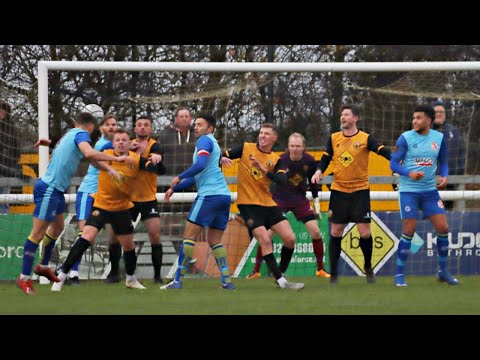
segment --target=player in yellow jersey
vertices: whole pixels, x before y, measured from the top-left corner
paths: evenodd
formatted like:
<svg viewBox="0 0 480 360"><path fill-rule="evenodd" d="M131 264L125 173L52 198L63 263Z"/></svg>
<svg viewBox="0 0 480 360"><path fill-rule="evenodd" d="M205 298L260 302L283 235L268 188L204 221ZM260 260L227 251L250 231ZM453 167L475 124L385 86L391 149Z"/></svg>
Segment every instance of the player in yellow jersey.
<svg viewBox="0 0 480 360"><path fill-rule="evenodd" d="M60 280L52 286L52 291L61 291L63 285L70 269L74 262L81 258L83 254L95 239L98 233L106 223L110 223L114 233L123 248L126 273L126 284L127 288L146 289L134 276L137 259L135 252L135 244L133 238L133 229L130 212L133 205L131 198L134 187L140 186L137 177L140 170L144 170L152 172L161 172L165 170L162 162L158 162L158 156L147 160L129 149L131 144L130 137L127 131L120 129L115 132L112 143L115 149L103 151L107 154L126 155L133 159L133 165L124 163L119 164L111 162L109 165L117 175L111 176L112 171L100 171L98 182L98 191L95 195L91 214L86 223L82 236L78 238L69 253L58 276Z"/></svg>
<svg viewBox="0 0 480 360"><path fill-rule="evenodd" d="M228 166L232 164L232 159L240 159L238 167L238 193L237 202L240 213L250 231L260 244L265 262L281 288L299 290L303 288L305 284L289 282L284 276L294 251L296 239L290 224L273 199L269 188L273 182L284 185L287 183L286 168L282 161L279 161L279 156L272 152L272 148L278 137L276 125L269 123L262 123L258 138L258 143L246 143L226 151L222 160L223 165ZM279 266L273 254L272 242L268 232L270 228L281 237L283 244Z"/></svg>
<svg viewBox="0 0 480 360"><path fill-rule="evenodd" d="M158 202L156 198L157 188L157 175L150 172L142 171L137 174L137 182L143 185L134 187L131 199L133 201L134 207L130 209L131 216L134 222L141 213L141 219L147 230L152 251L151 256L154 272L154 283L163 283L161 276L161 268L163 257L163 249L160 239L160 235L161 227ZM142 114L135 122L134 130L136 137L132 142L131 149L143 158L147 159L151 158L156 160L156 162L163 162L163 149L157 141L151 138L153 121L151 117ZM118 249L118 242L112 242L109 246L109 250L111 266L111 270L104 282L109 283L120 282L119 265L121 254L121 249Z"/></svg>
<svg viewBox="0 0 480 360"><path fill-rule="evenodd" d="M359 111L355 105L345 104L341 107L341 125L342 131L334 133L329 138L326 149L318 165L318 169L312 177L312 183L319 183L330 162L333 161L333 174L334 180L331 186L331 191L328 214L331 225L331 235L329 245L330 267L330 283L335 285L338 281L338 264L341 252L341 243L344 229L349 222L356 223L360 236L359 244L365 259L364 269L368 283L375 283L375 276L371 265L372 251L372 238L370 228L371 218L369 180L368 172L369 152L373 151L390 161L390 151L382 145L378 145L373 136L358 129Z"/></svg>

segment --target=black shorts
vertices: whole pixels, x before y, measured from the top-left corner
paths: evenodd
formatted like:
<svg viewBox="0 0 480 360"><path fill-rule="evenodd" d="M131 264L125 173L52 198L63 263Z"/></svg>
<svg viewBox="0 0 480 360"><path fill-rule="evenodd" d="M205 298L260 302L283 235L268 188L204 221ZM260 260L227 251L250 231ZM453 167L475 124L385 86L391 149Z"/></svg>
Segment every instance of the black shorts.
<svg viewBox="0 0 480 360"><path fill-rule="evenodd" d="M342 191L331 190L328 215L330 222L337 224L347 224L351 222L356 223L371 223L370 192L369 188L351 193L340 192Z"/></svg>
<svg viewBox="0 0 480 360"><path fill-rule="evenodd" d="M146 202L134 202L134 207L130 209L130 214L133 221L137 219L139 212L141 215L141 220L144 221L151 218L159 217L159 208L158 204L156 200L152 201Z"/></svg>
<svg viewBox="0 0 480 360"><path fill-rule="evenodd" d="M238 205L239 210L241 215L249 229L249 232L253 231L256 227L265 226L267 230L276 224L286 219L281 210L278 206L268 207L256 205Z"/></svg>
<svg viewBox="0 0 480 360"><path fill-rule="evenodd" d="M91 213L87 221L86 220L86 225L94 226L99 230L104 228L105 224L110 223L115 234L120 235L125 235L132 234L133 230L132 221L129 210L115 211L109 211L93 207Z"/></svg>

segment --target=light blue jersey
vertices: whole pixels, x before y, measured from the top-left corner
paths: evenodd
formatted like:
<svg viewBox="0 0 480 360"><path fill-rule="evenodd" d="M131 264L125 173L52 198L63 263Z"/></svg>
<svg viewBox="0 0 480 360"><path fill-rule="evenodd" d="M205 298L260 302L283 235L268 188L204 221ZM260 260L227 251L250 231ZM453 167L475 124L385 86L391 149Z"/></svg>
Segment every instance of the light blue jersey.
<svg viewBox="0 0 480 360"><path fill-rule="evenodd" d="M230 192L224 176L221 170L220 162L221 160L221 150L215 137L211 134L203 135L198 138L193 158L193 163L196 163L199 156L206 155L208 156L208 160L206 166L203 171L194 176L197 189L199 195L203 196L216 195L226 195L230 196Z"/></svg>
<svg viewBox="0 0 480 360"><path fill-rule="evenodd" d="M391 166L392 170L397 172L401 175L399 181L400 185L399 192L424 192L436 190L436 183L435 179L437 171L437 162L441 162L440 172L442 176L448 176L448 168L446 155L447 151L443 136L440 132L430 129L428 134L424 135L412 130L403 133L398 139L394 150L391 157ZM408 175L412 171L420 172L424 172L424 177L418 180L411 179Z"/></svg>
<svg viewBox="0 0 480 360"><path fill-rule="evenodd" d="M46 172L41 179L48 185L64 193L70 185L70 180L76 172L83 155L78 146L82 142L91 142L90 135L86 131L79 128L73 128L66 133L58 142L53 152Z"/></svg>
<svg viewBox="0 0 480 360"><path fill-rule="evenodd" d="M98 180L99 170L94 166L91 163L88 168L87 172L80 185L77 192L81 192L91 194L98 192ZM112 143L103 136L95 143L94 149L98 151L103 151L107 149L113 149Z"/></svg>

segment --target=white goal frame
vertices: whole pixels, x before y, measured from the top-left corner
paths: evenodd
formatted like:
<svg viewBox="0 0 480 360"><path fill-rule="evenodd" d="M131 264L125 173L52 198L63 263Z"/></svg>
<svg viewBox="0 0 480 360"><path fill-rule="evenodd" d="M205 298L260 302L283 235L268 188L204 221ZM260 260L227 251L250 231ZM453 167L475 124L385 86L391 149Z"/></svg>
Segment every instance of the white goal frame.
<svg viewBox="0 0 480 360"><path fill-rule="evenodd" d="M480 71L480 61L462 62L447 61L443 62L401 62L327 63L322 62L314 63L283 63L265 62L261 63L207 62L113 62L87 61L83 62L75 61L71 62L65 61L38 61L38 105L39 127L39 138L49 138L48 111L48 71L55 71L153 71L162 71L179 72L190 71L219 72L349 72L390 72L435 71ZM443 200L467 199L480 199L480 191L441 191L440 194ZM49 157L49 147L40 146L39 151L39 177L44 174L48 165ZM398 198L398 193L393 191L371 191L371 200L392 200ZM184 193L182 199L175 199L175 194L171 201L193 201L196 193ZM33 200L33 195L16 195L18 201L23 202ZM319 195L322 201L327 201L330 194L321 192ZM67 202L75 201L75 194L66 195ZM163 194L157 194L157 200L163 202ZM232 202L236 197L236 193L232 193Z"/></svg>

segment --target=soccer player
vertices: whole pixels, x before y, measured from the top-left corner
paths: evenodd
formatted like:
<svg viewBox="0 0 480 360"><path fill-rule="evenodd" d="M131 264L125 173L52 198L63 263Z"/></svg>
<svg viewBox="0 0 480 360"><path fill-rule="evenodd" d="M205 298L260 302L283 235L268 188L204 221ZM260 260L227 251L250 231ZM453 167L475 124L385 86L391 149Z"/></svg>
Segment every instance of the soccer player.
<svg viewBox="0 0 480 360"><path fill-rule="evenodd" d="M161 269L163 257L163 249L160 239L161 225L160 221L159 208L156 197L157 187L157 177L155 173L140 171L137 176L137 182L142 185L133 188L132 199L134 207L130 209L131 217L135 221L140 213L141 218L147 230L152 250L151 257L154 270L154 283L163 283L161 276ZM163 160L163 150L158 142L151 137L153 121L151 117L142 115L135 122L134 131L136 135L136 139L132 142L132 150L146 159L157 157L159 162ZM120 281L119 269L119 265L121 254L121 249L119 243L115 241L110 243L109 250L111 266L111 270L104 282L109 283L115 283Z"/></svg>
<svg viewBox="0 0 480 360"><path fill-rule="evenodd" d="M258 138L258 143L250 143L246 142L225 152L225 156L222 160L223 165L232 165L232 159L239 158L238 177L238 193L237 202L240 213L251 233L257 240L262 249L263 257L270 271L275 278L277 283L280 287L295 290L300 290L304 287L303 283L289 282L284 276L289 264L295 248L296 238L288 221L273 199L269 188L273 183L283 185L287 184L286 166L272 150L274 144L278 138L276 126L270 123L262 123ZM277 264L273 251L271 238L268 232L269 228L278 234L283 242L280 264Z"/></svg>
<svg viewBox="0 0 480 360"><path fill-rule="evenodd" d="M91 113L80 112L75 119L75 127L66 133L57 144L52 154L46 173L34 185L34 197L35 207L33 215L33 227L24 246L22 269L20 276L17 280L17 284L25 294L34 295L35 291L30 277L32 270L34 258L40 241L48 242L43 256L39 264L33 269L38 276L43 276L52 281L59 281L54 272L48 265L56 240L64 228L64 215L66 208L64 193L70 185L70 180L75 173L83 155L90 161L97 161L132 162L125 156L116 156L97 151L92 148L90 136L98 122ZM48 139L40 139L34 146L47 146L52 142Z"/></svg>
<svg viewBox="0 0 480 360"><path fill-rule="evenodd" d="M165 171L159 157L152 157L148 160L130 150L131 141L128 132L122 129L117 129L113 138L113 150L104 150L105 154L129 156L133 159L133 164L124 164L114 163L110 165L120 177L111 176L110 172L100 170L98 181L98 191L94 196L92 211L87 221L82 235L76 241L69 253L58 275L59 282L52 284L52 291L60 291L73 264L81 258L84 253L95 239L98 233L107 223L111 224L115 236L123 247L126 272L126 288L145 289L135 276L137 257L135 253L135 245L133 237L133 228L129 209L133 207L131 200L131 195L134 188L141 185L138 181L137 176L140 170L146 170L152 172L161 172Z"/></svg>
<svg viewBox="0 0 480 360"><path fill-rule="evenodd" d="M359 130L357 126L360 116L358 108L350 104L342 104L341 109L341 131L332 134L327 143L326 149L321 159L317 170L312 178L312 183L319 183L330 162L333 161L333 182L331 186L331 191L328 214L331 226L331 235L329 245L330 267L330 284L338 284L338 267L341 251L341 243L344 229L349 222L356 223L360 236L359 244L364 257L364 271L366 275L367 283L375 283L375 277L371 263L373 247L370 226L371 218L369 179L368 172L369 152L373 151L390 161L390 151L383 145L379 145L372 135Z"/></svg>
<svg viewBox="0 0 480 360"><path fill-rule="evenodd" d="M186 225L183 242L179 250L178 265L174 280L168 284L159 288L163 290L182 288L182 277L184 276L194 252L195 240L205 227L209 228L207 239L221 274L222 288L228 290L235 289L230 277L226 251L221 241L222 236L227 225L231 201L231 194L221 169L221 161L222 155L218 143L213 134L216 124L216 119L210 114L199 114L195 121L194 133L197 141L192 164L187 170L172 179L171 186L165 194L165 200L169 201L174 192L196 184L198 194L191 208Z"/></svg>
<svg viewBox="0 0 480 360"><path fill-rule="evenodd" d="M400 175L399 200L400 213L402 221L402 234L397 251L397 268L394 280L395 285L401 287L407 286L404 274L405 265L416 228L416 221L419 209L423 209L423 218L429 218L437 233L437 246L439 267L437 277L440 282L445 282L451 285L458 285L459 281L450 274L446 267L449 243L448 238L448 227L444 205L440 198L438 190L447 187L448 161L446 141L442 133L430 128L435 117L434 109L429 105L419 105L414 110L412 125L412 130L404 132L398 139L392 155L390 166L392 170ZM437 163L440 171L440 182L436 184Z"/></svg>
<svg viewBox="0 0 480 360"><path fill-rule="evenodd" d="M316 170L316 163L314 157L309 154L305 151L305 140L304 136L298 133L292 133L288 140L288 151L281 155L280 158L287 166L287 186L276 185L273 194L273 198L283 213L292 211L296 219L304 223L311 237L317 264L316 276L328 278L331 276L325 270L323 265L324 247L322 236L316 218L315 213L306 197L307 187L311 190L317 215L320 215L320 206L318 196L319 185L308 183ZM247 278L256 278L260 277L260 268L263 258L261 247L259 246L257 250L256 261L253 271ZM274 234L270 230L272 238Z"/></svg>
<svg viewBox="0 0 480 360"><path fill-rule="evenodd" d="M88 217L90 215L93 202L93 195L98 191L98 181L99 169L92 164L90 164L86 174L81 183L77 191L76 202L76 214L78 229L78 238L82 235L85 224ZM94 147L95 150L102 151L113 148L111 141L113 139L113 135L117 128L117 120L114 114L110 113L103 117L99 125L99 129L102 136L96 143ZM81 261L77 261L72 267L67 278L66 284L75 285L79 285L80 283L78 270ZM121 248L119 248L120 252L121 255Z"/></svg>

